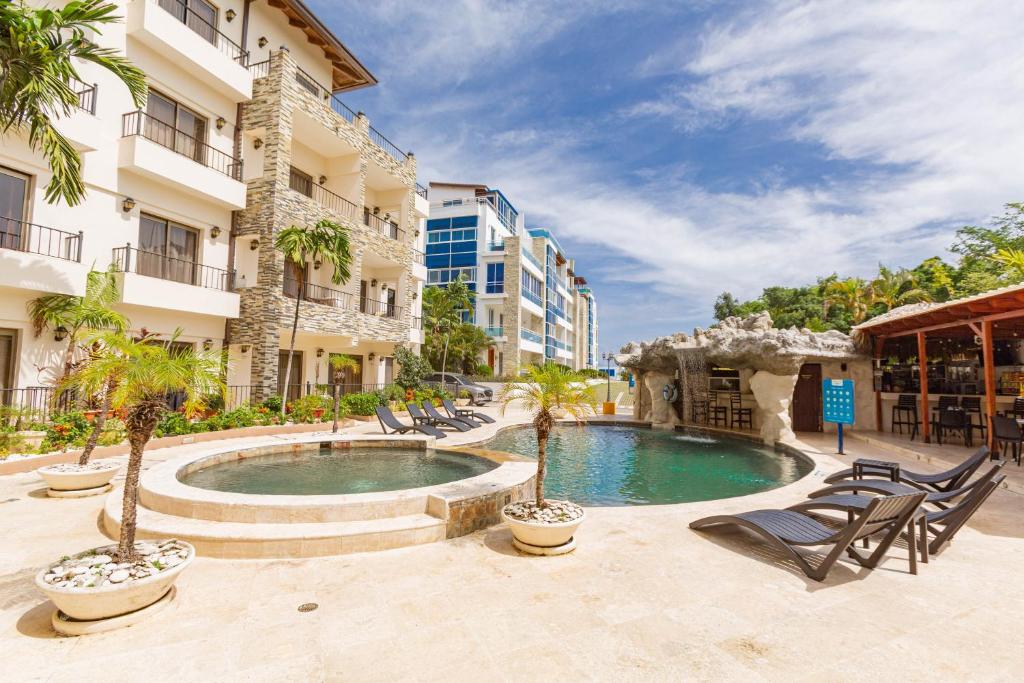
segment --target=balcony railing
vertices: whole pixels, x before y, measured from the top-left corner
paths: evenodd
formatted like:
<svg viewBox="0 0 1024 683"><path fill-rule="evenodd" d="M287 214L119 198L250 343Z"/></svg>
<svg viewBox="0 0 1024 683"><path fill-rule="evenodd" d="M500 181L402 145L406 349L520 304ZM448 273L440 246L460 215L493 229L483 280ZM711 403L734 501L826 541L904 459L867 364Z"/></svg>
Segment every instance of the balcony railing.
<svg viewBox="0 0 1024 683"><path fill-rule="evenodd" d="M369 134L371 140L380 147L399 163L403 163L407 160L407 155L381 133L370 125Z"/></svg>
<svg viewBox="0 0 1024 683"><path fill-rule="evenodd" d="M399 239L400 230L397 223L389 219L387 220L373 213L368 207L364 207L363 217L363 221L365 225L385 236L395 240Z"/></svg>
<svg viewBox="0 0 1024 683"><path fill-rule="evenodd" d="M484 331L488 336L497 338L498 337L504 337L504 332L503 327L485 327Z"/></svg>
<svg viewBox="0 0 1024 683"><path fill-rule="evenodd" d="M96 114L96 100L98 84L89 85L73 79L69 84L76 94L78 98L78 108L92 115Z"/></svg>
<svg viewBox="0 0 1024 683"><path fill-rule="evenodd" d="M363 313L388 318L397 318L401 316L401 308L393 304L383 301L366 297L360 297L358 310Z"/></svg>
<svg viewBox="0 0 1024 683"><path fill-rule="evenodd" d="M6 217L0 217L0 248L35 254L77 262L81 262L83 232L71 233Z"/></svg>
<svg viewBox="0 0 1024 683"><path fill-rule="evenodd" d="M248 69L252 77L256 79L267 77L269 74L271 61L268 57L268 59L258 62L248 64Z"/></svg>
<svg viewBox="0 0 1024 683"><path fill-rule="evenodd" d="M0 388L0 426L14 427L17 431L34 422L48 423L52 415L71 411L76 407L75 393L71 391L59 391L49 386L32 386L19 388Z"/></svg>
<svg viewBox="0 0 1024 683"><path fill-rule="evenodd" d="M355 220L358 213L358 208L356 204L312 181L309 177L297 172L293 169L290 173L289 182L290 189L294 190L312 199L326 208L337 213L350 220Z"/></svg>
<svg viewBox="0 0 1024 683"><path fill-rule="evenodd" d="M121 272L130 273L211 289L226 291L232 291L234 284L234 272L197 263L191 260L174 258L157 253L133 248L130 243L125 246L113 249L112 259L115 269Z"/></svg>
<svg viewBox="0 0 1024 683"><path fill-rule="evenodd" d="M412 252L413 258L413 262L417 264L424 265L425 263L425 253L416 249L413 249Z"/></svg>
<svg viewBox="0 0 1024 683"><path fill-rule="evenodd" d="M242 178L242 162L170 125L141 111L134 111L123 114L122 125L123 137L138 135L238 181Z"/></svg>
<svg viewBox="0 0 1024 683"><path fill-rule="evenodd" d="M521 296L529 301L530 301L539 306L543 305L541 297L528 289L524 288L521 291Z"/></svg>
<svg viewBox="0 0 1024 683"><path fill-rule="evenodd" d="M416 194L426 199L428 198L428 189L417 182L415 188L416 186Z"/></svg>
<svg viewBox="0 0 1024 683"><path fill-rule="evenodd" d="M529 329L523 328L521 331L521 338L525 340L534 342L539 344L543 343L542 338L540 334Z"/></svg>
<svg viewBox="0 0 1024 683"><path fill-rule="evenodd" d="M525 258L534 265L543 273L544 272L544 268L536 257L524 247L522 249L522 253Z"/></svg>
<svg viewBox="0 0 1024 683"><path fill-rule="evenodd" d="M495 252L500 252L504 250L504 241L495 241L493 242L488 242L487 247L488 251Z"/></svg>
<svg viewBox="0 0 1024 683"><path fill-rule="evenodd" d="M242 66L246 66L248 61L249 53L229 38L191 8L178 0L156 0L158 5L224 54Z"/></svg>
<svg viewBox="0 0 1024 683"><path fill-rule="evenodd" d="M423 327L423 321L422 317L415 316L411 318L411 325L413 329L421 330Z"/></svg>
<svg viewBox="0 0 1024 683"><path fill-rule="evenodd" d="M354 124L357 114L346 105L331 91L323 86L313 77L307 72L300 67L297 67L295 77L297 83L302 87L313 95L326 102L329 102L331 107L334 112L341 116L349 122Z"/></svg>
<svg viewBox="0 0 1024 683"><path fill-rule="evenodd" d="M351 309L353 297L351 293L336 290L307 282L302 284L303 300L340 309ZM297 298L300 287L298 280L291 278L284 278L283 294L290 298Z"/></svg>

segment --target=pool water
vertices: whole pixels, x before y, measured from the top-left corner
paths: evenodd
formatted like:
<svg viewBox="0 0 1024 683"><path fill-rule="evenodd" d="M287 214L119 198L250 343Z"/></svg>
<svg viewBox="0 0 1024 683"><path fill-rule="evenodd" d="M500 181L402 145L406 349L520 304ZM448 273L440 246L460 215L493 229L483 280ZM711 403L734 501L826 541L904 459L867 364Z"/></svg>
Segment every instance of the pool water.
<svg viewBox="0 0 1024 683"><path fill-rule="evenodd" d="M215 465L178 476L181 482L189 486L227 492L276 495L314 495L347 494L387 491L436 485L479 475L496 468L497 463L478 457L442 451L394 448L363 448L343 449L321 448L262 455Z"/></svg>
<svg viewBox="0 0 1024 683"><path fill-rule="evenodd" d="M560 426L554 429L548 443L548 469L545 484L546 495L592 506L617 506L692 502L752 494L794 482L810 472L814 466L808 459L783 453L739 439L621 426ZM507 430L485 444L484 448L536 457L537 442L534 430L530 427Z"/></svg>

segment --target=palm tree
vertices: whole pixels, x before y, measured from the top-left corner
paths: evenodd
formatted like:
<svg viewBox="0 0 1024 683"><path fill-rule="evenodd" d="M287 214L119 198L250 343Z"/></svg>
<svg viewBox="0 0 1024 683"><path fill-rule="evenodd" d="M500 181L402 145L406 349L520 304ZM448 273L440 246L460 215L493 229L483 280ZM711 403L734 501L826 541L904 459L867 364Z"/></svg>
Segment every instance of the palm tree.
<svg viewBox="0 0 1024 683"><path fill-rule="evenodd" d="M829 282L825 287L824 298L826 305L839 305L849 312L854 324L858 324L864 320L867 314L870 299L869 292L865 285L864 281L858 278L850 278Z"/></svg>
<svg viewBox="0 0 1024 683"><path fill-rule="evenodd" d="M62 371L58 377L58 382L69 374L73 366L75 354L82 334L88 330L112 329L122 333L130 325L126 317L111 308L117 302L119 295L116 279L113 271L90 271L87 277L85 297L60 294L50 294L39 297L28 302L28 313L33 325L35 336L39 337L44 330L61 331L67 335L67 347L65 351Z"/></svg>
<svg viewBox="0 0 1024 683"><path fill-rule="evenodd" d="M1005 267L1007 277L1008 276L1016 283L1024 281L1024 251L1013 248L1000 248L990 259Z"/></svg>
<svg viewBox="0 0 1024 683"><path fill-rule="evenodd" d="M344 378L344 374L346 370L353 371L359 368L359 361L352 357L344 354L332 354L329 361L334 371L333 404L333 426L332 431L337 434L339 423L340 395L340 385Z"/></svg>
<svg viewBox="0 0 1024 683"><path fill-rule="evenodd" d="M91 32L99 33L102 26L120 21L121 17L114 15L119 7L104 0L84 0L70 3L59 9L29 7L22 3L0 2L0 133L5 135L13 131L28 132L28 144L34 150L42 150L53 173L45 193L46 202L53 203L63 198L71 207L81 202L85 192L81 174L81 159L71 142L54 127L53 122L72 113L80 101L74 86L82 81L74 63L79 60L95 64L117 76L128 89L136 107L142 107L146 100L147 90L144 73L110 48L101 48L88 38Z"/></svg>
<svg viewBox="0 0 1024 683"><path fill-rule="evenodd" d="M306 265L308 261L327 263L333 265L332 283L338 285L347 282L351 275L350 271L352 260L348 230L339 224L324 218L311 227L292 226L280 231L275 238L274 245L276 249L284 254L285 260L295 266L298 282L289 350L285 367L284 392L281 408L282 418L285 413L301 303L305 292L305 277Z"/></svg>
<svg viewBox="0 0 1024 683"><path fill-rule="evenodd" d="M931 298L928 292L918 286L914 274L905 269L892 270L880 264L878 276L870 283L869 292L872 304L881 304L888 311L903 305L911 303L929 301Z"/></svg>
<svg viewBox="0 0 1024 683"><path fill-rule="evenodd" d="M578 423L587 415L595 413L595 400L583 377L563 366L549 362L542 366L531 366L522 381L505 384L499 398L503 415L511 404L517 402L532 415L538 443L538 455L535 500L538 507L544 508L544 480L546 472L546 449L551 430L555 422L555 412L563 411Z"/></svg>
<svg viewBox="0 0 1024 683"><path fill-rule="evenodd" d="M431 332L431 338L426 341L436 353L441 335L445 336L440 366L442 389L444 384L449 343L453 332L462 322L463 311L472 310L474 295L461 275L457 279L450 282L445 287L429 287L424 291L423 312L426 329Z"/></svg>
<svg viewBox="0 0 1024 683"><path fill-rule="evenodd" d="M97 346L97 352L65 379L64 386L88 392L105 385L111 387L110 402L113 408L126 410L125 422L130 446L130 454L124 486L121 527L116 560L120 562L132 562L138 558L134 545L136 529L136 511L139 478L144 449L162 415L167 409L166 398L170 393L184 393L186 414L192 414L203 408L205 398L211 395L223 396L225 388L221 379L221 358L219 353L173 348L178 332L167 342L161 342L148 335L138 340L108 330L97 334L90 340Z"/></svg>

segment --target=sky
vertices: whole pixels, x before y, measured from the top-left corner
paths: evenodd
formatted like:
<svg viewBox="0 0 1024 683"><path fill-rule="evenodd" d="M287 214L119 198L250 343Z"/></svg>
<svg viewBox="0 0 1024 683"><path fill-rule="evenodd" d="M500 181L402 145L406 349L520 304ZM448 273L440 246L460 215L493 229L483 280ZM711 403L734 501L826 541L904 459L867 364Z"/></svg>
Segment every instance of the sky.
<svg viewBox="0 0 1024 683"><path fill-rule="evenodd" d="M984 223L1008 202L1024 200L1024 39L1024 3L1019 0L819 1L502 1L310 0L311 7L379 80L380 85L341 96L350 107L366 112L374 126L417 158L419 181L477 182L501 189L534 226L551 228L594 290L599 304L601 351L616 351L623 343L710 325L715 296L726 290L742 298L756 297L764 286L808 284L820 275L872 276L880 264L911 267L930 255L944 256L957 226Z"/></svg>

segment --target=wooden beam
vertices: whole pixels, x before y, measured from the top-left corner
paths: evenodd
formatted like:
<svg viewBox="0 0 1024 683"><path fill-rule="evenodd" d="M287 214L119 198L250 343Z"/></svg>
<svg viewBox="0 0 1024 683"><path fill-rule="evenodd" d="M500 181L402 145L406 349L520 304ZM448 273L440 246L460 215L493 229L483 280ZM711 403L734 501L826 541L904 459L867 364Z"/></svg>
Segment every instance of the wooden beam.
<svg viewBox="0 0 1024 683"><path fill-rule="evenodd" d="M876 431L884 432L881 393L881 382L875 390L875 407ZM874 349L873 357L875 361L875 367L873 367L872 380L874 382L874 372L876 366L880 368L879 360L881 359L885 342L885 337L875 337L874 344Z"/></svg>
<svg viewBox="0 0 1024 683"><path fill-rule="evenodd" d="M921 401L919 418L921 425L920 431L923 443L930 443L930 426L928 400L927 352L926 351L926 336L924 332L917 332L917 340L919 364L920 382L920 393Z"/></svg>
<svg viewBox="0 0 1024 683"><path fill-rule="evenodd" d="M993 326L993 321L983 321L982 326L982 334L983 366L985 390L985 401L987 414L988 436L988 446L994 451L994 438L993 417L996 413L996 395L994 349Z"/></svg>
<svg viewBox="0 0 1024 683"><path fill-rule="evenodd" d="M973 322L969 322L968 325L973 332L978 336L983 336L982 330L977 324Z"/></svg>

